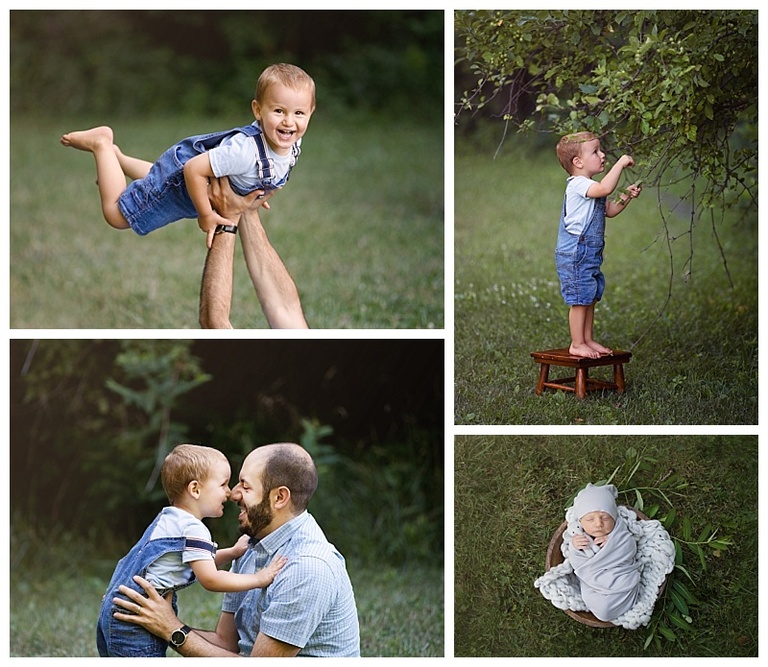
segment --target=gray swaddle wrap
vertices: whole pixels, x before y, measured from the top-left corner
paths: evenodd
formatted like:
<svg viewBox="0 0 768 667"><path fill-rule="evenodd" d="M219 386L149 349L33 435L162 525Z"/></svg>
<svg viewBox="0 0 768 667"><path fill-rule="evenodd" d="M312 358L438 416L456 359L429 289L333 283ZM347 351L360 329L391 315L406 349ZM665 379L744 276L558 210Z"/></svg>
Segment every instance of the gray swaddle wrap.
<svg viewBox="0 0 768 667"><path fill-rule="evenodd" d="M614 519L615 525L602 547L595 544L591 537L589 546L582 550L571 547L568 552L568 558L579 581L582 597L589 610L599 619L604 621L615 619L633 607L637 601L640 583L640 572L636 560L637 542L629 531L625 521L618 514L616 503L618 492L614 485L596 486L589 483L574 499L574 516L578 521L588 513L598 511L607 513ZM578 525L572 527L573 532L587 533Z"/></svg>

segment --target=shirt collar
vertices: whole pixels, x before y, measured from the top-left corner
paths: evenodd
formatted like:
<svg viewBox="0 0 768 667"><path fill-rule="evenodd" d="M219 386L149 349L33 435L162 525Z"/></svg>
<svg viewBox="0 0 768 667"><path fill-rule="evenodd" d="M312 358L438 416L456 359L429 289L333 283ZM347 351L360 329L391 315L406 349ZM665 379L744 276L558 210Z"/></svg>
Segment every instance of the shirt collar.
<svg viewBox="0 0 768 667"><path fill-rule="evenodd" d="M275 553L292 537L295 532L309 520L309 515L306 510L290 520L260 540L252 537L248 544L253 548L260 548L270 555Z"/></svg>

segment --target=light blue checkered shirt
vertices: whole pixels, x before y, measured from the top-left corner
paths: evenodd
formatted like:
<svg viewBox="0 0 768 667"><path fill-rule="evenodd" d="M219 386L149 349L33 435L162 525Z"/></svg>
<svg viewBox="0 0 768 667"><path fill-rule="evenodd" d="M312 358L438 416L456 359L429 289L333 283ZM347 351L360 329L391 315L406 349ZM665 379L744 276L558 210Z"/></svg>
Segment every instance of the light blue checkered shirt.
<svg viewBox="0 0 768 667"><path fill-rule="evenodd" d="M284 555L289 560L268 588L225 594L221 611L233 613L239 636L240 655L250 655L259 631L270 637L300 648L299 656L331 657L360 656L359 627L354 595L343 557L328 540L312 516L304 512L259 541L252 544L248 551L232 565L232 572L252 573L268 564L277 553Z"/></svg>

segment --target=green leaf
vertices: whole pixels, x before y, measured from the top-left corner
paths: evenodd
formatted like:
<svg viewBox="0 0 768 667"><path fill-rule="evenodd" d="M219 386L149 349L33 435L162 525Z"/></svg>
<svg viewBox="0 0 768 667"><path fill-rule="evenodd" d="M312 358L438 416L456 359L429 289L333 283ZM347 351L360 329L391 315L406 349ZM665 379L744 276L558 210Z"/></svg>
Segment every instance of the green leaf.
<svg viewBox="0 0 768 667"><path fill-rule="evenodd" d="M672 630L665 625L659 623L658 629L661 634L669 641L675 641L676 636Z"/></svg>
<svg viewBox="0 0 768 667"><path fill-rule="evenodd" d="M655 632L651 631L647 636L644 643L643 647L644 651L650 644L656 635L655 636Z"/></svg>
<svg viewBox="0 0 768 667"><path fill-rule="evenodd" d="M711 524L708 523L698 536L697 542L704 542L710 536L711 532Z"/></svg>
<svg viewBox="0 0 768 667"><path fill-rule="evenodd" d="M646 515L650 518L654 518L658 512L659 508L659 504L654 504L646 509L645 511Z"/></svg>
<svg viewBox="0 0 768 667"><path fill-rule="evenodd" d="M636 496L636 501L634 505L636 509L642 511L644 507L643 498L639 490L637 489L635 490Z"/></svg>
<svg viewBox="0 0 768 667"><path fill-rule="evenodd" d="M680 612L684 616L688 616L689 612L688 605L679 593L674 590L670 590L670 596L672 600L674 605Z"/></svg>
<svg viewBox="0 0 768 667"><path fill-rule="evenodd" d="M692 541L692 528L690 520L687 516L683 517L682 526L682 531L683 539L687 541Z"/></svg>
<svg viewBox="0 0 768 667"><path fill-rule="evenodd" d="M699 544L693 544L692 547L696 553L699 557L703 569L705 572L707 568L705 555L703 550Z"/></svg>
<svg viewBox="0 0 768 667"><path fill-rule="evenodd" d="M726 538L720 538L709 542L709 546L714 549L719 550L726 550L733 543Z"/></svg>
<svg viewBox="0 0 768 667"><path fill-rule="evenodd" d="M695 583L687 569L682 565L680 564L676 564L674 568L678 570L681 572L689 579L691 583L695 585Z"/></svg>
<svg viewBox="0 0 768 667"><path fill-rule="evenodd" d="M676 592L690 605L696 604L699 602L695 596L687 587L682 581L675 577L672 582L672 588Z"/></svg>
<svg viewBox="0 0 768 667"><path fill-rule="evenodd" d="M671 622L676 626L682 629L687 630L692 630L691 625L687 623L675 612L671 612L667 614L667 615Z"/></svg>

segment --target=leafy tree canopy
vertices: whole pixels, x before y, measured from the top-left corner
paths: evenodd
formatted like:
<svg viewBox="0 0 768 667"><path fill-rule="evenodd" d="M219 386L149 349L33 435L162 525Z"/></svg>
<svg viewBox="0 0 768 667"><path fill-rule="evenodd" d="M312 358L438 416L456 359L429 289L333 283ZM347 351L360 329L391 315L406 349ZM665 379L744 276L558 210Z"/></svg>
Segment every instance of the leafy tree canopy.
<svg viewBox="0 0 768 667"><path fill-rule="evenodd" d="M646 185L669 185L684 175L689 189L686 196L701 206L700 211L725 208L737 202L754 212L757 198L757 11L468 11L455 14L456 64L469 71L472 84L457 99L457 123L462 113L486 113L493 108L509 127L562 134L585 129L605 138L609 154L630 153L639 167L634 171Z"/></svg>

